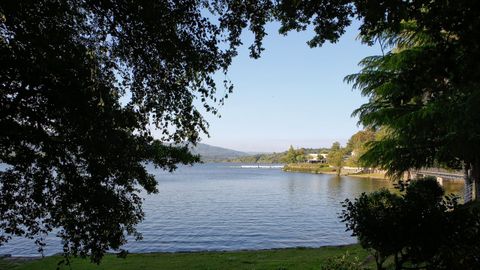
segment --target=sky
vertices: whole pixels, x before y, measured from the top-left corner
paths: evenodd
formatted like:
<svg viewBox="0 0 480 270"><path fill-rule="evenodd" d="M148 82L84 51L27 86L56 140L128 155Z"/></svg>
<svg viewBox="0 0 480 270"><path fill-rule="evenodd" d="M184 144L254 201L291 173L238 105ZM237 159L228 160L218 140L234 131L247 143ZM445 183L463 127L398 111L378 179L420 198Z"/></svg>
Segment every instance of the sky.
<svg viewBox="0 0 480 270"><path fill-rule="evenodd" d="M370 47L357 40L359 23L354 22L336 44L327 43L318 48L310 48L306 43L313 35L313 31L292 32L285 36L278 34L279 24L271 23L266 28L268 35L264 38L263 45L265 49L259 59L250 58L248 47L252 44L253 36L247 31L242 36L243 45L229 69L228 78L234 85L234 91L219 109L220 117L204 112L204 116L209 123L209 136L203 135L199 142L251 153L285 152L291 145L296 148L313 148L330 147L335 140L344 145L353 134L363 128L357 124L358 118L351 116L352 112L362 104L367 102L367 98L361 96L358 90L352 90L352 86L342 81L345 76L359 71L358 62L365 57L382 53L379 44ZM219 98L226 92L223 86L224 75L219 73L217 82ZM159 131L153 130L154 134Z"/></svg>
<svg viewBox="0 0 480 270"><path fill-rule="evenodd" d="M220 109L221 118L210 115L205 115L210 124L209 133L211 137L203 136L202 143L249 152L284 152L289 146L310 148L329 147L335 140L345 144L349 137L362 128L356 124L359 119L351 117L352 111L368 100L342 80L345 76L359 71L358 61L367 56L381 54L379 44L370 47L357 40L358 25L352 25L336 44L325 43L321 48L310 48L306 43L312 35L311 31L290 33L286 36L278 34L278 25L270 24L267 28L268 35L264 41L265 50L260 59L255 60L248 56L248 48L252 39L250 34L243 34L244 45L229 70L228 78L234 83L234 91Z"/></svg>

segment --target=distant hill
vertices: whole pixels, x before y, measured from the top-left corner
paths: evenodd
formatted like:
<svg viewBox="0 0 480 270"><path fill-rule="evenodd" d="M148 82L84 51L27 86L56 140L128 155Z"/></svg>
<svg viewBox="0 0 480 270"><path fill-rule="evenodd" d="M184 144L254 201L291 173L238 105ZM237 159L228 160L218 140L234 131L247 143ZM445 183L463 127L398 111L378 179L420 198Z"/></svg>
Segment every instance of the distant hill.
<svg viewBox="0 0 480 270"><path fill-rule="evenodd" d="M201 143L198 143L197 146L191 148L191 153L200 155L202 160L207 162L210 161L232 162L249 163L282 163L283 158L287 152L273 153L249 153L230 149ZM326 148L317 149L309 148L304 149L306 153L318 153L319 151L323 151L327 152L329 150Z"/></svg>
<svg viewBox="0 0 480 270"><path fill-rule="evenodd" d="M269 164L274 163L283 163L284 161L284 157L286 156L287 152L288 151L283 151L285 152L273 153L265 153L253 154L255 155L250 154L245 156L241 156L224 160L222 160L226 162L249 163L265 163ZM328 152L329 148L303 148L306 154L324 152Z"/></svg>
<svg viewBox="0 0 480 270"><path fill-rule="evenodd" d="M250 155L250 154L243 152L225 148L210 145L206 144L199 143L194 147L190 149L193 154L197 154L201 156L202 161L217 161L237 158Z"/></svg>

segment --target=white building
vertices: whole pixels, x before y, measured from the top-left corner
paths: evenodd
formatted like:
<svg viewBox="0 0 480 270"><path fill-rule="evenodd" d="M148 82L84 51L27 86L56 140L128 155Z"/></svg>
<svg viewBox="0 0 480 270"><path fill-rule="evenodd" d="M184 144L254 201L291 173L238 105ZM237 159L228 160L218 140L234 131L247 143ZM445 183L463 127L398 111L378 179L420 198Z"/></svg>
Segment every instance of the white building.
<svg viewBox="0 0 480 270"><path fill-rule="evenodd" d="M329 154L308 154L307 157L307 162L310 163L326 163L326 159L328 155Z"/></svg>

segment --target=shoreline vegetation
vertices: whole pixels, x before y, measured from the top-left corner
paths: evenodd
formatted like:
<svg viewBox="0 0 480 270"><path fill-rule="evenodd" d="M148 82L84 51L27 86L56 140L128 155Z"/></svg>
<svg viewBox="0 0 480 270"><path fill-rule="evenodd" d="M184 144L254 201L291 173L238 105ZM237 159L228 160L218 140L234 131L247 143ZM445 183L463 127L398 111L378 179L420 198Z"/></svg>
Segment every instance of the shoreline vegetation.
<svg viewBox="0 0 480 270"><path fill-rule="evenodd" d="M279 249L255 250L227 251L187 252L165 253L136 253L130 254L125 258L119 258L113 254L106 255L100 265L93 264L86 259L72 259L71 268L63 265L59 269L106 270L161 269L169 270L192 269L274 269L323 269L329 261L335 258L339 259L348 257L350 260L356 257L363 267L373 267L373 261L366 250L362 249L358 243L352 245L326 246L315 248L307 248L303 247ZM62 256L49 256L42 259L18 259L14 257L0 258L0 269L25 270L56 269L58 262L62 260Z"/></svg>
<svg viewBox="0 0 480 270"><path fill-rule="evenodd" d="M335 168L331 167L327 164L311 163L292 163L288 164L284 164L283 171L290 172L311 173L316 174L327 174L336 175L336 171ZM386 177L385 173L380 172L368 173L359 172L359 173L352 172L351 170L342 169L340 175L343 176L348 176L360 178L368 178L377 179L388 180L388 177Z"/></svg>

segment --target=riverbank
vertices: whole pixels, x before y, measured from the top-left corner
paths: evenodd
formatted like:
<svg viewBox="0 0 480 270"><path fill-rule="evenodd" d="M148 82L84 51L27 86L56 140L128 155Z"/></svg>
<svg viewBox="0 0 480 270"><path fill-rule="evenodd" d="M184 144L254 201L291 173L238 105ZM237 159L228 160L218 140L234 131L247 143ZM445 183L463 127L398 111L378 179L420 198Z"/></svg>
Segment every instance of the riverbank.
<svg viewBox="0 0 480 270"><path fill-rule="evenodd" d="M311 163L297 163L295 164L286 164L283 169L284 171L289 172L300 172L304 173L325 174L329 174L336 175L336 170L327 164ZM342 170L340 174L342 176L348 176L362 178L380 179L385 180L389 179L382 173L352 173L351 170Z"/></svg>
<svg viewBox="0 0 480 270"><path fill-rule="evenodd" d="M336 173L335 169L330 167L326 164L316 163L294 163L290 164L285 164L283 168L284 171L289 172L301 172L306 173L325 174L336 174Z"/></svg>
<svg viewBox="0 0 480 270"><path fill-rule="evenodd" d="M126 259L118 258L113 255L106 255L100 265L95 265L84 259L73 259L71 270L123 270L146 269L178 270L191 269L267 269L275 270L282 269L321 269L322 265L326 265L328 258L338 257L344 255L348 252L350 259L358 258L360 262L365 262L365 266L373 266L372 262L368 259L368 253L357 244L356 245L338 246L332 246L316 248L295 248L247 251L217 252L166 253L129 254ZM17 261L9 259L0 259L0 269L23 270L33 270L56 269L58 263L62 258L58 256L51 256L43 259L24 261ZM70 269L68 266L59 269Z"/></svg>
<svg viewBox="0 0 480 270"><path fill-rule="evenodd" d="M383 173L359 173L357 174L344 174L347 176L362 178L380 179L384 180L388 180L388 177Z"/></svg>

